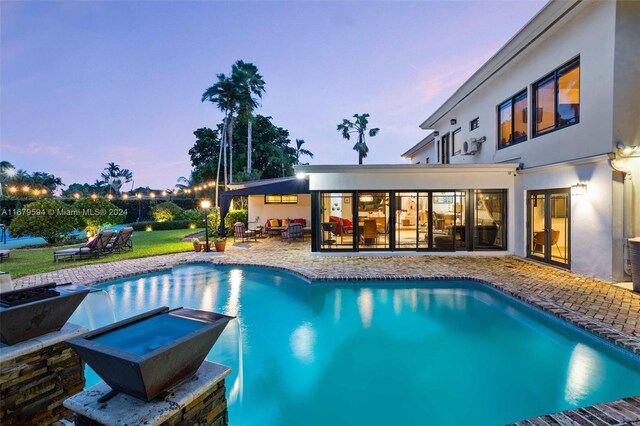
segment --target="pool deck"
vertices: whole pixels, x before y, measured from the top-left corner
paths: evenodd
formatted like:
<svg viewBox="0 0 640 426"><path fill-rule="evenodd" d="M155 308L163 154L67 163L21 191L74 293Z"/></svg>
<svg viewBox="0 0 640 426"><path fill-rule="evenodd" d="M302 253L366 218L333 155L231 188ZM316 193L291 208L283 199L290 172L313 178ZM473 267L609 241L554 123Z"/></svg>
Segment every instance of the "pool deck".
<svg viewBox="0 0 640 426"><path fill-rule="evenodd" d="M311 254L308 242L288 243L271 238L247 243L228 242L225 253L181 253L82 266L19 278L14 281L20 287L52 282L63 283L93 284L143 273L161 271L186 262L212 262L216 264L229 264L267 266L292 271L310 280L418 279L433 278L469 278L476 279L602 337L612 343L640 355L640 294L594 279L513 256L444 256L438 255L416 256L328 256ZM636 397L608 403L551 416L544 416L518 423L539 425L572 424L594 425L605 424L640 424L640 398ZM598 418L597 412L607 413Z"/></svg>

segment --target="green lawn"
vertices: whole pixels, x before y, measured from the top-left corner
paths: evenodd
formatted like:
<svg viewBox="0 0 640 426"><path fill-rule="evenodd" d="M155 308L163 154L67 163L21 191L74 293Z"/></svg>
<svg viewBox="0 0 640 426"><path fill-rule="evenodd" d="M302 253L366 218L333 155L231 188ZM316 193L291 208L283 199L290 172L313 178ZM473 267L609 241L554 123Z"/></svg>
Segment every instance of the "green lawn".
<svg viewBox="0 0 640 426"><path fill-rule="evenodd" d="M199 230L190 229L143 232L133 232L133 250L125 253L117 254L112 254L98 258L88 258L76 261L60 261L56 264L53 259L53 252L75 246L48 248L20 249L13 249L9 259L5 259L0 266L0 270L11 274L12 278L66 268L89 264L101 263L125 259L145 257L155 255L190 251L194 250L192 242L181 242L180 239Z"/></svg>

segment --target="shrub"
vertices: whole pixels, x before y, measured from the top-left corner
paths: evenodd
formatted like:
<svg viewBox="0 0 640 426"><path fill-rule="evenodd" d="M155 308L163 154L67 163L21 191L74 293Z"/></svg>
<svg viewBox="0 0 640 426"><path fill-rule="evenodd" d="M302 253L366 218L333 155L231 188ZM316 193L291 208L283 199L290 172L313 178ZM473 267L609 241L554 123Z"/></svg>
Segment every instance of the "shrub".
<svg viewBox="0 0 640 426"><path fill-rule="evenodd" d="M242 222L246 225L248 225L248 210L243 209L241 210L230 210L225 218L225 228L227 229L227 233L233 232L233 225L238 222Z"/></svg>
<svg viewBox="0 0 640 426"><path fill-rule="evenodd" d="M15 215L9 227L10 234L15 237L28 236L26 235L42 237L49 243L52 244L62 240L70 232L82 225L80 218L69 205L57 200L49 199L43 199L25 205L20 214Z"/></svg>
<svg viewBox="0 0 640 426"><path fill-rule="evenodd" d="M149 226L153 231L159 230L189 229L195 227L192 225L196 225L193 221L181 220L174 220L172 221L159 222L153 221L146 221L136 222L129 225L136 231L146 231Z"/></svg>
<svg viewBox="0 0 640 426"><path fill-rule="evenodd" d="M202 224L204 218L202 210L194 209L183 210L182 213L175 219L182 220L188 220L194 223Z"/></svg>
<svg viewBox="0 0 640 426"><path fill-rule="evenodd" d="M210 231L213 236L219 236L220 215L220 211L218 207L214 207L211 211L207 217L207 223Z"/></svg>
<svg viewBox="0 0 640 426"><path fill-rule="evenodd" d="M155 221L159 222L170 221L175 219L179 219L183 209L176 204L170 201L169 201L158 204L152 210L152 215Z"/></svg>
<svg viewBox="0 0 640 426"><path fill-rule="evenodd" d="M100 228L107 226L119 224L123 223L126 217L126 211L117 207L106 199L102 198L93 199L89 198L86 198L77 200L72 207L80 212L80 217L84 226L85 231L89 232L91 235L95 235Z"/></svg>

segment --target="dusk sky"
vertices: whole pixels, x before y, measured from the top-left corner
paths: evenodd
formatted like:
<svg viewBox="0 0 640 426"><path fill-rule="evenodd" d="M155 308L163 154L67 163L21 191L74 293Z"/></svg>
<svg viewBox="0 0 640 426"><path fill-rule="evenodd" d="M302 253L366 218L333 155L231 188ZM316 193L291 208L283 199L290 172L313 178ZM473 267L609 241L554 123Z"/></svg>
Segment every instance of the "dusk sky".
<svg viewBox="0 0 640 426"><path fill-rule="evenodd" d="M21 169L54 173L67 185L76 182L93 183L109 161L133 171L136 187L173 188L177 178L191 173L188 152L194 141L193 131L201 127L214 127L223 116L212 104L199 102L203 91L214 82L216 73L229 73L232 63L239 59L256 64L267 83L262 105L255 113L272 116L275 124L289 130L291 139L304 138L307 148L316 154L311 164L357 164L358 155L336 130L336 124L356 113L371 113L370 126L381 128L379 135L367 141L371 152L364 164L404 162L399 156L427 134L417 126L545 5L545 1L374 2L122 2L1 2L0 157Z"/></svg>

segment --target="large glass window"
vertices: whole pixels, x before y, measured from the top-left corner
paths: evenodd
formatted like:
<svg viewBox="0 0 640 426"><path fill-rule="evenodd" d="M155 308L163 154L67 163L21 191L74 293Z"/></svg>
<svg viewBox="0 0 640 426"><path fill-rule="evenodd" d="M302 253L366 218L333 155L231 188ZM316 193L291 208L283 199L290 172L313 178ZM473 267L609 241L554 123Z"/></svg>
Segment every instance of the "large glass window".
<svg viewBox="0 0 640 426"><path fill-rule="evenodd" d="M523 141L527 139L527 92L525 90L505 102L499 106L499 147L501 148Z"/></svg>
<svg viewBox="0 0 640 426"><path fill-rule="evenodd" d="M433 216L431 234L432 237L431 246L437 250L464 250L466 247L465 217L466 205L466 197L464 192L432 192L432 200Z"/></svg>
<svg viewBox="0 0 640 426"><path fill-rule="evenodd" d="M505 222L507 198L506 200L506 190L475 190L475 202L473 235L474 249L506 249L506 229Z"/></svg>
<svg viewBox="0 0 640 426"><path fill-rule="evenodd" d="M323 250L346 249L355 249L354 229L353 218L353 211L354 193L321 193L320 206L320 246Z"/></svg>
<svg viewBox="0 0 640 426"><path fill-rule="evenodd" d="M389 234L389 193L383 192L360 192L358 195L358 244L360 249L388 249L390 241Z"/></svg>
<svg viewBox="0 0 640 426"><path fill-rule="evenodd" d="M533 85L534 93L534 124L535 136L540 135L555 129L579 123L580 94L579 58L570 63L558 69L548 76Z"/></svg>

